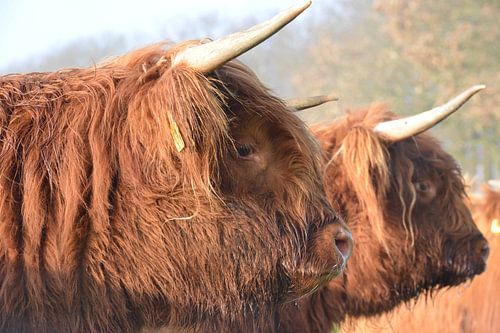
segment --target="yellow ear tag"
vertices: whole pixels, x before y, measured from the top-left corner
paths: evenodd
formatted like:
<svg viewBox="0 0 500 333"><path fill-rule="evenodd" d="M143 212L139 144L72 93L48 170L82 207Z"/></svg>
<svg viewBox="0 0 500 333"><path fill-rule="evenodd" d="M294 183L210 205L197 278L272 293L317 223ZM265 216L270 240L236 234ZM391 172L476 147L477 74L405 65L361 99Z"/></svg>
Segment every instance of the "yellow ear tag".
<svg viewBox="0 0 500 333"><path fill-rule="evenodd" d="M493 219L491 225L491 232L495 234L496 234L500 233L500 227L498 219Z"/></svg>
<svg viewBox="0 0 500 333"><path fill-rule="evenodd" d="M170 132L175 144L177 151L180 152L185 148L185 144L180 132L177 124L173 118L170 112L168 112L168 118L170 125Z"/></svg>

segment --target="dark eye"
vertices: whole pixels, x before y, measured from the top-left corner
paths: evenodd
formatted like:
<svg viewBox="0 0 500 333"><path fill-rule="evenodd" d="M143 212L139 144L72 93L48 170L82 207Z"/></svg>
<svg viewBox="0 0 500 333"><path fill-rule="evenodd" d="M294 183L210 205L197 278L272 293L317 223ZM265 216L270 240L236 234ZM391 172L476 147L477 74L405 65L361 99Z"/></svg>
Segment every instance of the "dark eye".
<svg viewBox="0 0 500 333"><path fill-rule="evenodd" d="M239 157L247 157L252 154L252 148L248 145L242 144L244 145L239 145L237 146L237 150Z"/></svg>
<svg viewBox="0 0 500 333"><path fill-rule="evenodd" d="M426 182L416 182L415 185L416 190L420 192L425 192L429 190L429 184Z"/></svg>

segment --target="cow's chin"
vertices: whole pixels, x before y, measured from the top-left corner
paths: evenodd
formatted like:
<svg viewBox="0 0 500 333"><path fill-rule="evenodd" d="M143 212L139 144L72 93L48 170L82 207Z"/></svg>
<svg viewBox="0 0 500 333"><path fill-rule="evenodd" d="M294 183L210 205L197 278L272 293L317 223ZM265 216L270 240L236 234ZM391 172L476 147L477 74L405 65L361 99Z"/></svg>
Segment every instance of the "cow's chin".
<svg viewBox="0 0 500 333"><path fill-rule="evenodd" d="M289 301L293 301L298 299L309 295L315 292L323 286L327 284L332 280L338 277L343 271L345 264L341 266L334 267L329 271L322 274L314 274L316 275L306 274L302 275L295 280L299 282L294 286L292 286L292 292L290 296Z"/></svg>
<svg viewBox="0 0 500 333"><path fill-rule="evenodd" d="M462 257L464 258L452 261L451 260L433 265L434 269L429 269L429 275L422 275L422 279L415 281L409 279L393 284L397 287L392 292L398 295L396 298L398 302L411 300L422 295L427 295L431 296L441 288L452 287L465 283L484 271L486 267L483 262L478 262ZM387 304L390 309L390 301Z"/></svg>
<svg viewBox="0 0 500 333"><path fill-rule="evenodd" d="M346 265L347 259L342 258L340 262L330 265L319 265L318 261L311 265L310 261L300 267L296 267L292 271L290 282L289 295L285 301L294 301L298 299L311 294L315 292L323 286L329 283L331 280L336 279L343 273ZM322 269L318 269L318 267L322 267Z"/></svg>
<svg viewBox="0 0 500 333"><path fill-rule="evenodd" d="M438 282L440 286L448 287L449 286L455 286L466 282L472 279L476 276L484 272L486 268L486 263L481 260L473 260L465 256L456 258L455 260L448 260L444 263L443 272Z"/></svg>

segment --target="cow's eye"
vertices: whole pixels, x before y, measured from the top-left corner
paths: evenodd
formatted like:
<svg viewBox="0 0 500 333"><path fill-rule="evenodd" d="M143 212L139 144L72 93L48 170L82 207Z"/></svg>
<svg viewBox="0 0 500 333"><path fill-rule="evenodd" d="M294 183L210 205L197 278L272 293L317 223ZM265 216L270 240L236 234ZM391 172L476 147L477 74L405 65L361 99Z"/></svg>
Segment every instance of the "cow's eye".
<svg viewBox="0 0 500 333"><path fill-rule="evenodd" d="M237 148L238 156L241 157L247 157L252 154L252 150L251 146L244 144L240 145L238 145Z"/></svg>
<svg viewBox="0 0 500 333"><path fill-rule="evenodd" d="M420 192L424 192L428 191L430 187L428 183L426 182L416 182L415 185L415 189Z"/></svg>

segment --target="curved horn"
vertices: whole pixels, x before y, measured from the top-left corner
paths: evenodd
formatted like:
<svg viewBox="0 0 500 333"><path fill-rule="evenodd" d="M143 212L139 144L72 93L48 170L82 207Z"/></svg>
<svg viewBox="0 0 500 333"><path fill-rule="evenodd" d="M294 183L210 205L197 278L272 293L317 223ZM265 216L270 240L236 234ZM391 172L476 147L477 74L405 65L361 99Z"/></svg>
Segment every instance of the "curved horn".
<svg viewBox="0 0 500 333"><path fill-rule="evenodd" d="M275 16L269 20L242 32L238 32L208 43L190 47L178 53L172 61L173 66L181 63L185 63L190 67L202 73L206 73L214 70L225 63L242 54L267 39L295 18L307 8L311 5L311 0L306 0L301 4L293 7Z"/></svg>
<svg viewBox="0 0 500 333"><path fill-rule="evenodd" d="M466 90L443 105L416 115L404 118L380 123L375 126L374 131L378 133L387 140L394 142L402 140L418 134L432 127L456 111L474 95L481 90L485 89L485 85L475 85Z"/></svg>
<svg viewBox="0 0 500 333"><path fill-rule="evenodd" d="M294 112L303 110L323 104L332 101L336 101L340 98L333 94L328 95L323 95L304 98L300 98L292 99L285 101L287 107L293 109Z"/></svg>

